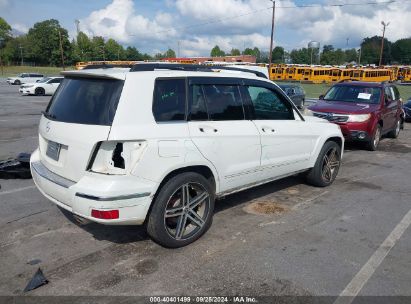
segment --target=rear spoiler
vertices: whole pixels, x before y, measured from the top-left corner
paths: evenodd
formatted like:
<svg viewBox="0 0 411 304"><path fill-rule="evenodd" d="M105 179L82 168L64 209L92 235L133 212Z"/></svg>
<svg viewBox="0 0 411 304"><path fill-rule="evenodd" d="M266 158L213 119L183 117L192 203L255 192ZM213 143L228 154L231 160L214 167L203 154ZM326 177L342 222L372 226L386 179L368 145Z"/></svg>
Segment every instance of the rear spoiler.
<svg viewBox="0 0 411 304"><path fill-rule="evenodd" d="M85 71L81 70L71 71L62 71L60 74L65 77L84 78L89 78L106 79L110 79L125 80L126 76L126 72L128 72L128 69L123 69L117 72L112 73L114 71L109 69L107 70L90 70L92 69Z"/></svg>

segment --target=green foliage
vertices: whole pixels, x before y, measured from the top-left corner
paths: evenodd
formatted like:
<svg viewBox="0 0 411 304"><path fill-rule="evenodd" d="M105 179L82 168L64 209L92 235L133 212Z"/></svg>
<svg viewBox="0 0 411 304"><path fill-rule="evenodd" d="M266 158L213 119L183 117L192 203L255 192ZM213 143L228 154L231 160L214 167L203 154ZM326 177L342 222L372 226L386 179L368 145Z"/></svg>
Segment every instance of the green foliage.
<svg viewBox="0 0 411 304"><path fill-rule="evenodd" d="M382 37L378 36L369 37L365 38L361 44L361 64L374 64L378 65L379 61L381 46ZM382 64L391 64L391 43L384 37L384 46L382 60Z"/></svg>
<svg viewBox="0 0 411 304"><path fill-rule="evenodd" d="M68 38L68 34L67 30L61 27L58 21L54 19L50 19L35 24L29 31L27 35L27 39L29 43L30 49L25 51L30 53L32 60L39 64L46 65L60 65L61 61L60 42L60 35L61 37L61 42L65 59L67 61L71 59L72 47Z"/></svg>
<svg viewBox="0 0 411 304"><path fill-rule="evenodd" d="M307 48L303 48L301 49L295 49L291 51L290 56L292 63L299 64L310 64L311 60L311 53L309 49Z"/></svg>
<svg viewBox="0 0 411 304"><path fill-rule="evenodd" d="M212 49L210 53L210 56L214 57L218 57L225 56L225 52L220 49L218 45L217 45L213 48Z"/></svg>
<svg viewBox="0 0 411 304"><path fill-rule="evenodd" d="M237 56L241 55L241 53L239 49L233 48L232 49L230 52L230 55L233 56Z"/></svg>
<svg viewBox="0 0 411 304"><path fill-rule="evenodd" d="M277 46L273 49L272 54L272 62L275 63L282 63L284 62L284 58L285 52L283 47Z"/></svg>
<svg viewBox="0 0 411 304"><path fill-rule="evenodd" d="M411 64L411 38L407 38L405 39L400 39L396 41L396 42L392 44L392 57L394 62L396 63L407 64Z"/></svg>
<svg viewBox="0 0 411 304"><path fill-rule="evenodd" d="M0 18L0 39L4 39L3 43L4 42L5 42L11 38L11 31L12 29L10 25L1 17ZM2 47L1 44L0 47Z"/></svg>
<svg viewBox="0 0 411 304"><path fill-rule="evenodd" d="M245 50L241 53L244 55L251 55L256 57L257 61L258 62L262 62L261 54L260 50L256 47L252 48L254 49L249 48L243 49Z"/></svg>

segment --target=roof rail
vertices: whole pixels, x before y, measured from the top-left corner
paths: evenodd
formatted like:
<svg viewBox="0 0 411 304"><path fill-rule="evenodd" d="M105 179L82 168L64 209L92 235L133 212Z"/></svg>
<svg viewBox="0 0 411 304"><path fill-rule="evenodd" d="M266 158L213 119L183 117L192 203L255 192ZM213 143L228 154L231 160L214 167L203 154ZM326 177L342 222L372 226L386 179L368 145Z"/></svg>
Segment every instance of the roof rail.
<svg viewBox="0 0 411 304"><path fill-rule="evenodd" d="M82 70L95 69L100 69L117 68L130 68L134 65L122 64L117 65L107 64L89 64L82 68Z"/></svg>
<svg viewBox="0 0 411 304"><path fill-rule="evenodd" d="M211 72L217 70L226 70L237 71L254 74L255 75L267 79L266 75L263 73L258 71L247 69L234 67L218 66L207 66L203 65L187 64L151 63L139 63L141 64L136 64L131 67L130 72L153 71L159 69L169 70L192 71L196 71Z"/></svg>

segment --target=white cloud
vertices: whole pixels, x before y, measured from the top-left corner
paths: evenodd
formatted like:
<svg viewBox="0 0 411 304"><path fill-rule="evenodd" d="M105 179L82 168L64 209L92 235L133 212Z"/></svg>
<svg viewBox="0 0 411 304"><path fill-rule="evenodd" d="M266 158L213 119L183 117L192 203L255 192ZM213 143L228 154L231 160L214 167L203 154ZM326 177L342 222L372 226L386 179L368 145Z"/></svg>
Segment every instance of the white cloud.
<svg viewBox="0 0 411 304"><path fill-rule="evenodd" d="M124 44L133 45L144 51L152 53L166 50L169 46L177 51L177 41L180 41L181 56L208 55L212 47L216 45L228 52L231 48L258 47L263 50L268 50L271 19L270 1L257 0L210 0L204 1L182 0L165 0L165 5L150 18L139 12L133 0L113 0L109 5L93 12L80 22L81 29L91 35L113 38ZM304 1L284 0L277 1L276 20L276 36L279 45L285 45L288 49L305 46L309 40L317 40L323 44L332 44L336 47L345 47L346 37L350 38L350 47L357 47L363 38L381 34L381 20L391 21L386 33L388 39L393 40L411 36L411 28L407 24L411 18L411 1L377 5L324 7L294 8ZM319 3L347 3L347 0L324 0ZM377 0L382 3L387 0ZM0 0L0 3L8 0Z"/></svg>
<svg viewBox="0 0 411 304"><path fill-rule="evenodd" d="M23 24L19 23L13 23L15 24L11 24L12 29L16 30L20 33L27 33L29 29L29 27Z"/></svg>

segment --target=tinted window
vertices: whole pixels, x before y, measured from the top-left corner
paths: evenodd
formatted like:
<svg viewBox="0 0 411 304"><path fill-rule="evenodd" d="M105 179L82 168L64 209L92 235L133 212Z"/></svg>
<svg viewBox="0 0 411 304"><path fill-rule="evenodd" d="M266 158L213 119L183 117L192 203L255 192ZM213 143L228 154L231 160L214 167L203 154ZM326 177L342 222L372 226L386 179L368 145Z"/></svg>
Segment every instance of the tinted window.
<svg viewBox="0 0 411 304"><path fill-rule="evenodd" d="M392 86L392 89L394 93L394 96L395 100L399 100L400 98L400 94L398 88L396 86Z"/></svg>
<svg viewBox="0 0 411 304"><path fill-rule="evenodd" d="M186 102L185 81L184 79L166 79L164 80L156 80L154 93L153 110L154 117L157 122L170 121L174 121L185 120L185 106Z"/></svg>
<svg viewBox="0 0 411 304"><path fill-rule="evenodd" d="M61 78L55 78L57 79L52 79L52 80L48 82L50 83L59 83L63 80Z"/></svg>
<svg viewBox="0 0 411 304"><path fill-rule="evenodd" d="M324 100L329 101L338 101L358 103L375 103L373 104L379 103L381 94L381 88L377 87L357 86L337 86L332 87L325 95Z"/></svg>
<svg viewBox="0 0 411 304"><path fill-rule="evenodd" d="M278 93L263 87L249 86L248 85L247 90L250 99L254 107L254 119L259 120L289 120L294 119L292 106Z"/></svg>
<svg viewBox="0 0 411 304"><path fill-rule="evenodd" d="M45 83L49 81L50 79L51 78L46 77L42 79L37 81L39 83Z"/></svg>
<svg viewBox="0 0 411 304"><path fill-rule="evenodd" d="M384 92L385 100L389 101L393 101L394 100L393 91L390 87L386 87L384 90Z"/></svg>
<svg viewBox="0 0 411 304"><path fill-rule="evenodd" d="M47 115L52 119L63 122L99 125L111 125L115 114L123 86L124 82L120 80L108 79L67 78L66 78L62 82L47 108Z"/></svg>
<svg viewBox="0 0 411 304"><path fill-rule="evenodd" d="M204 96L202 86L200 85L194 85L190 87L191 89L190 107L189 118L191 120L208 120L208 115Z"/></svg>
<svg viewBox="0 0 411 304"><path fill-rule="evenodd" d="M202 89L202 93L205 101L208 114L210 120L218 121L227 120L244 120L244 114L243 107L240 95L238 85L217 85L201 85Z"/></svg>

